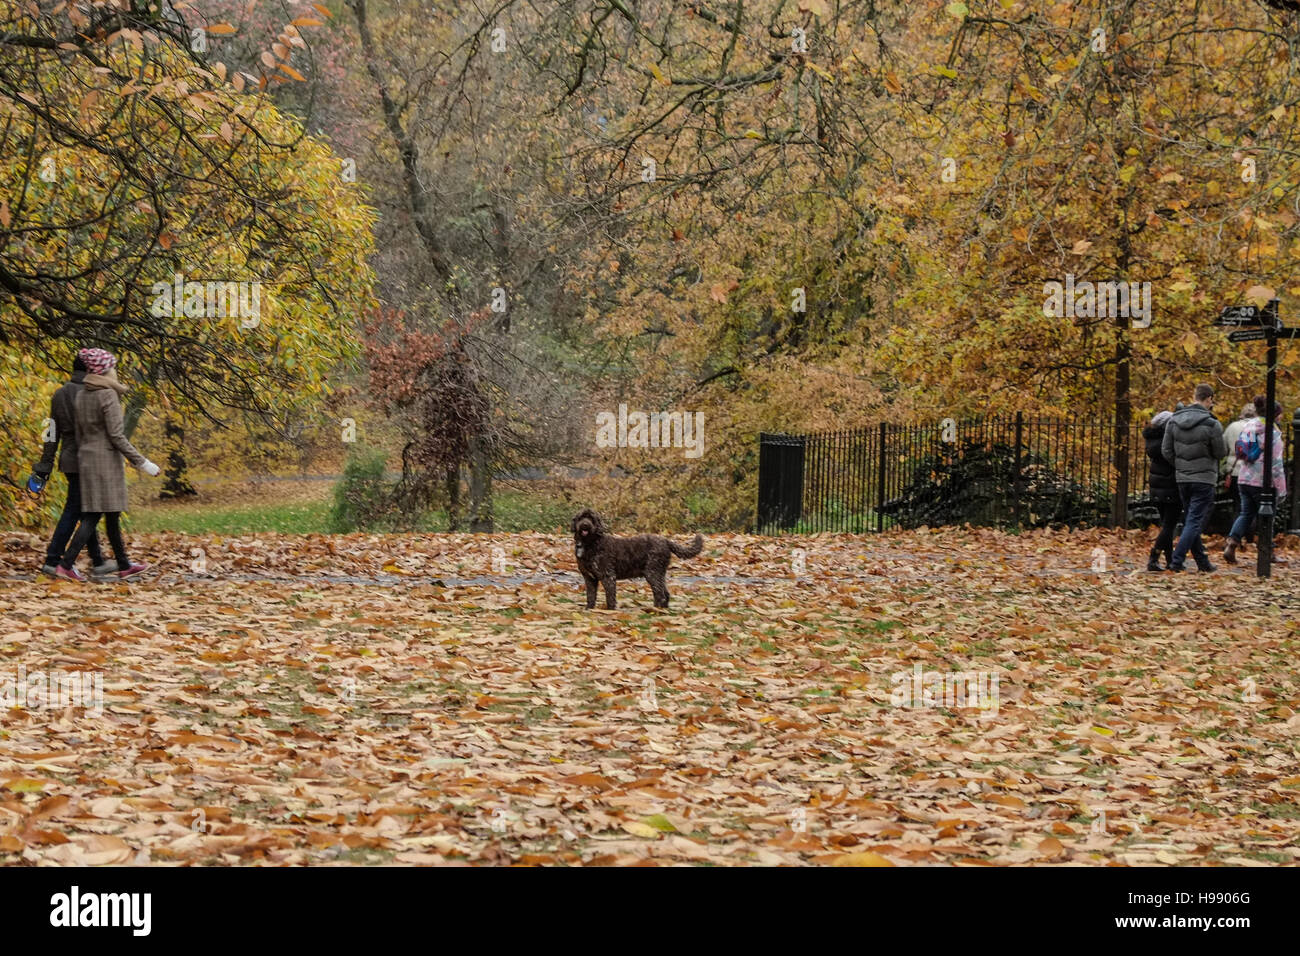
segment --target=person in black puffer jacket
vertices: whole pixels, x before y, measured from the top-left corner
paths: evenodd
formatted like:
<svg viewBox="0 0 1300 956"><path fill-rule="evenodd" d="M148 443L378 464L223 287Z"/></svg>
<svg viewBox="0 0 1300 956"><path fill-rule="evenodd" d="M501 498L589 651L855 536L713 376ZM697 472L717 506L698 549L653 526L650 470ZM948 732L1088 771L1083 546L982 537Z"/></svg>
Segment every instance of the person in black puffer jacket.
<svg viewBox="0 0 1300 956"><path fill-rule="evenodd" d="M1180 495L1175 475L1174 465L1164 458L1161 449L1168 420L1173 414L1168 411L1160 411L1143 430L1147 456L1150 460L1149 473L1150 498L1160 517L1160 530L1150 553L1147 567L1148 571L1163 571L1158 559L1163 554L1167 567L1171 559L1175 530L1181 516L1182 509Z"/></svg>
<svg viewBox="0 0 1300 956"><path fill-rule="evenodd" d="M1200 572L1211 573L1216 569L1209 559L1202 536L1202 529L1213 507L1220 462L1227 454L1222 427L1212 413L1215 402L1213 387L1206 382L1195 386L1192 403L1175 412L1167 423L1160 453L1173 464L1183 507L1183 527L1169 563L1169 571L1183 572L1186 555L1191 553Z"/></svg>

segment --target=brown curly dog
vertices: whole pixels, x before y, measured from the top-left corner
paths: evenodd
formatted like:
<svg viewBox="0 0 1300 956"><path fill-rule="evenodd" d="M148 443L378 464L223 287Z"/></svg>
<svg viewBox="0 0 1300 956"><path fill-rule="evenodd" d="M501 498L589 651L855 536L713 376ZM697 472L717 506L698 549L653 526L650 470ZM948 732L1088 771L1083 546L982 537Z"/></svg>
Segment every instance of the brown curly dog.
<svg viewBox="0 0 1300 956"><path fill-rule="evenodd" d="M703 537L697 533L690 545L684 547L661 535L645 534L628 537L618 537L609 533L601 518L590 509L585 509L573 518L572 525L578 567L586 584L587 608L595 608L598 584L603 584L608 609L616 609L616 580L644 577L652 589L655 607L668 608L669 594L666 584L666 574L672 555L687 558L697 556L703 549Z"/></svg>

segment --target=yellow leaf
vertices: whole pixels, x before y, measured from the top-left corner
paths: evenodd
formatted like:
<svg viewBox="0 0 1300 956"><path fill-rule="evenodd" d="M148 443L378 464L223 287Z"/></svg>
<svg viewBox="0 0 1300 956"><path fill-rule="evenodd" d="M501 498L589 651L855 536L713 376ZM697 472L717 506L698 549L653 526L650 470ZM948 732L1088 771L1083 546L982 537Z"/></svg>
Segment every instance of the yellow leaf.
<svg viewBox="0 0 1300 956"><path fill-rule="evenodd" d="M657 64L650 64L650 70L655 79L663 85L670 85L670 81L661 71Z"/></svg>
<svg viewBox="0 0 1300 956"><path fill-rule="evenodd" d="M1262 304L1276 297L1275 289L1260 285L1250 287L1246 292L1244 297L1248 300L1257 301Z"/></svg>
<svg viewBox="0 0 1300 956"><path fill-rule="evenodd" d="M897 865L880 854L870 851L858 852L845 854L835 857L829 865L836 867L893 867Z"/></svg>
<svg viewBox="0 0 1300 956"><path fill-rule="evenodd" d="M808 67L820 77L827 82L833 82L833 78L831 74L824 69L820 67L815 63L809 62Z"/></svg>
<svg viewBox="0 0 1300 956"><path fill-rule="evenodd" d="M236 33L236 29L233 25L223 22L206 27L206 32L211 35L229 35Z"/></svg>
<svg viewBox="0 0 1300 956"><path fill-rule="evenodd" d="M647 824L635 821L627 821L622 824L622 829L627 832L640 837L654 839L660 837L660 831Z"/></svg>
<svg viewBox="0 0 1300 956"><path fill-rule="evenodd" d="M1189 330L1182 338L1181 343L1190 358L1195 355L1196 350L1200 343L1200 339L1195 332Z"/></svg>
<svg viewBox="0 0 1300 956"><path fill-rule="evenodd" d="M1088 240L1081 239L1076 242L1072 249L1072 253L1076 255L1083 255L1092 247L1093 243Z"/></svg>

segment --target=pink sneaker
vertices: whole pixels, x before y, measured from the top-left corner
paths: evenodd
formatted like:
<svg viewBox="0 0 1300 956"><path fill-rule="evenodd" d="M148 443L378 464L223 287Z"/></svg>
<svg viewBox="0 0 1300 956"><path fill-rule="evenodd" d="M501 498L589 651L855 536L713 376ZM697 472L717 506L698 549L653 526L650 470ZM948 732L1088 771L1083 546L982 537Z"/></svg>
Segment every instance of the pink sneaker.
<svg viewBox="0 0 1300 956"><path fill-rule="evenodd" d="M57 578L76 581L85 583L86 579L79 571L74 568L70 570L65 568L61 565L56 566L54 576Z"/></svg>
<svg viewBox="0 0 1300 956"><path fill-rule="evenodd" d="M144 564L134 563L127 569L118 571L116 576L123 579L136 576L147 570L149 566Z"/></svg>

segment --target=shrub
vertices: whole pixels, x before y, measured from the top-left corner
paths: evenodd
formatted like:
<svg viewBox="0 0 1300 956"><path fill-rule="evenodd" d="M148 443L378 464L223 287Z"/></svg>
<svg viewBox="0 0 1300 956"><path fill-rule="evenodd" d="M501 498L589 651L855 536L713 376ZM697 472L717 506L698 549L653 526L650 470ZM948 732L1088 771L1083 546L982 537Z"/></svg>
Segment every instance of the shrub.
<svg viewBox="0 0 1300 956"><path fill-rule="evenodd" d="M1023 527L1074 526L1103 523L1109 511L1109 490L1103 485L1089 486L1055 469L1044 455L1017 452L1007 443L969 440L925 457L913 467L911 478L899 497L885 503L882 513L895 517L903 528L971 523L977 525L1001 525L1010 519L1014 511L1017 460L1019 464L1021 523Z"/></svg>
<svg viewBox="0 0 1300 956"><path fill-rule="evenodd" d="M386 455L381 449L358 447L351 452L345 465L343 476L334 489L333 505L328 517L329 531L339 533L372 529L384 523L391 506L392 489L385 478Z"/></svg>

